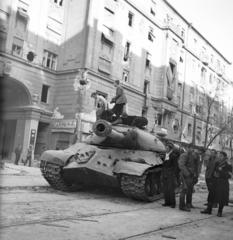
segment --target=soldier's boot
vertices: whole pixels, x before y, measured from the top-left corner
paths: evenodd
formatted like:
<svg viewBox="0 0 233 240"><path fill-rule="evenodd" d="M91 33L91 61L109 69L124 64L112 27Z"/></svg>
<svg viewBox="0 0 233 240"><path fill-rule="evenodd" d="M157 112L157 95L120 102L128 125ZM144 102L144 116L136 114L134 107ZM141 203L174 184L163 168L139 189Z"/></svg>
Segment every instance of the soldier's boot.
<svg viewBox="0 0 233 240"><path fill-rule="evenodd" d="M179 208L180 210L190 212L190 209L186 207L188 206L185 205L185 193L183 192L180 193L179 204Z"/></svg>
<svg viewBox="0 0 233 240"><path fill-rule="evenodd" d="M221 206L219 205L217 216L220 217L222 217L223 206Z"/></svg>
<svg viewBox="0 0 233 240"><path fill-rule="evenodd" d="M204 214L211 214L212 212L212 204L209 203L206 209L202 210L201 213Z"/></svg>

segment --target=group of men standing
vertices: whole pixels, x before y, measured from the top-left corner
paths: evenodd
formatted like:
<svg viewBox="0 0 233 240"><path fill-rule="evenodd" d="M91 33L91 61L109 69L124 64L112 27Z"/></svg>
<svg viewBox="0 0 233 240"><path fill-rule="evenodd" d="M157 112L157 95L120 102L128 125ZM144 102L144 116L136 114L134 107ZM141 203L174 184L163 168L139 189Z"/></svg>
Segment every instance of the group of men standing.
<svg viewBox="0 0 233 240"><path fill-rule="evenodd" d="M196 183L198 178L199 170L200 159L198 154L193 150L191 145L187 146L187 151L182 153L171 143L167 143L166 148L166 152L165 159L163 165L162 176L162 180L164 192L164 197L165 201L163 206L171 206L173 209L176 205L175 194L175 189L179 184L181 188L179 202L179 209L185 211L189 211L193 207L192 202L192 198L193 188Z"/></svg>
<svg viewBox="0 0 233 240"><path fill-rule="evenodd" d="M194 185L198 182L198 178L200 171L201 157L204 153L195 150L191 144L187 146L186 152L181 153L171 142L166 144L166 153L163 165L162 176L162 180L164 196L164 202L163 206L168 206L175 208L176 204L175 191L180 184L179 208L180 210L189 212L194 207L192 204L192 195L194 191ZM211 214L214 205L218 204L218 212L217 216L222 217L223 206L228 205L229 197L229 179L232 175L232 166L227 161L227 154L224 152L217 153L215 150L211 150L211 155L206 163L206 172L205 174L207 187L209 191L207 201L207 208L200 212L204 214Z"/></svg>

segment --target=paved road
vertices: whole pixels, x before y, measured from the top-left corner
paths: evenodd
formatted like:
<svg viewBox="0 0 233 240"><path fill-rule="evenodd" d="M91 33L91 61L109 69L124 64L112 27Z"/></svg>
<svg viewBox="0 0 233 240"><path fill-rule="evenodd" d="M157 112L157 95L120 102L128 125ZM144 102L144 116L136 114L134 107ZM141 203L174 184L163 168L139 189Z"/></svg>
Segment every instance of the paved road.
<svg viewBox="0 0 233 240"><path fill-rule="evenodd" d="M149 239L198 239L207 240L211 239L232 240L233 232L233 205L228 206L224 211L224 217L220 218L216 217L216 209L213 215L201 215L200 211L206 198L206 192L200 188L194 195L194 203L197 208L190 213L182 212L177 209L174 209L161 207L162 200L152 203L143 203L126 198L121 192L112 190L94 189L89 189L81 190L76 193L67 193L56 191L44 184L37 171L29 174L23 174L21 169L22 180L25 184L21 186L17 183L13 186L12 182L14 177L19 177L20 174L5 174L5 186L0 189L1 207L0 240L28 240L40 239L73 240L98 239L102 240L119 239L132 239L136 240L141 239L145 240ZM38 184L30 185L30 179L37 179ZM8 177L12 180L7 181Z"/></svg>

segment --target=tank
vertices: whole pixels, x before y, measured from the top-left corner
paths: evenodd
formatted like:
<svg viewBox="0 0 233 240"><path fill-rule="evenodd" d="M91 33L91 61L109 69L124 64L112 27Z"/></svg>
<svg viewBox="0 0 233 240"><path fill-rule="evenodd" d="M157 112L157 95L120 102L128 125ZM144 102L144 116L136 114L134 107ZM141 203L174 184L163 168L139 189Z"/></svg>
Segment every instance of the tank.
<svg viewBox="0 0 233 240"><path fill-rule="evenodd" d="M120 188L125 195L132 198L145 201L154 201L162 197L161 190L160 176L162 168L162 156L165 152L165 146L157 137L143 130L137 128L124 125L118 125L114 126L110 123L104 120L97 120L93 126L93 132L88 136L84 142L78 142L64 150L47 150L41 156L40 168L43 176L54 189L65 191L75 191L81 187L90 185Z"/></svg>

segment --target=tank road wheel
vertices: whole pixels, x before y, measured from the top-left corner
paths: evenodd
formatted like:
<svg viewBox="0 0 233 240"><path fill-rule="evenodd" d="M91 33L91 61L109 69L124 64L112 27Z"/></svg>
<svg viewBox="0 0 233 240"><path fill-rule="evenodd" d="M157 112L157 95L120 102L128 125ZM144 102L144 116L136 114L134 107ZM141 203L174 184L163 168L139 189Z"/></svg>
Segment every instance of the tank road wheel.
<svg viewBox="0 0 233 240"><path fill-rule="evenodd" d="M142 176L137 176L122 174L120 184L121 182L121 188L124 194L129 197L139 200L147 201L152 202L161 198L163 196L160 192L160 173L157 171L151 170L153 171L149 171L145 172Z"/></svg>
<svg viewBox="0 0 233 240"><path fill-rule="evenodd" d="M41 161L40 168L43 176L46 180L54 189L64 191L71 192L76 191L79 189L80 189L77 185L70 183L66 182L63 177L62 171L62 167L58 165L52 163L48 163L44 161Z"/></svg>

